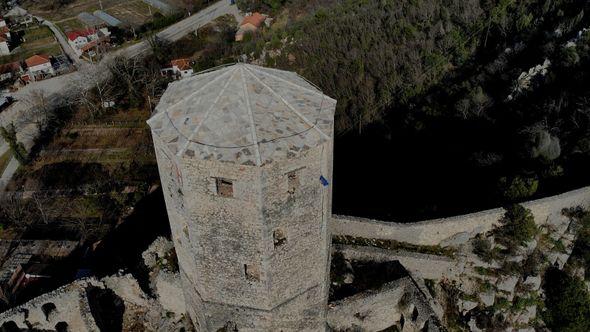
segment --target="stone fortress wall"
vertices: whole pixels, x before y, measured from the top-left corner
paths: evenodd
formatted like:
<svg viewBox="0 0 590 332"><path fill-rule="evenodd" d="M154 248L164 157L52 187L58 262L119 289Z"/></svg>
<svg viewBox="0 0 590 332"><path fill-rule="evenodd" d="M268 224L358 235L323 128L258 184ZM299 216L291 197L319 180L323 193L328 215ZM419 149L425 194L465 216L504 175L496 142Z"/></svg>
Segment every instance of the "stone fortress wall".
<svg viewBox="0 0 590 332"><path fill-rule="evenodd" d="M466 241L478 234L492 230L493 226L497 224L504 214L505 210L501 207L469 214L412 223L403 223L387 222L355 217L333 215L331 226L332 235L346 235L365 238L391 240L419 245L439 245L443 247ZM563 209L579 206L586 208L590 207L590 186L557 195L523 203L524 207L530 209L535 218L535 222L539 225L546 224L551 218L560 218Z"/></svg>
<svg viewBox="0 0 590 332"><path fill-rule="evenodd" d="M451 257L394 249L387 249L360 245L342 244L334 245L334 251L344 255L348 260L379 262L397 261L410 273L413 284L420 288L425 288L424 278L437 282L444 280L458 281L465 293L472 291L478 292L476 280L488 278L480 274L476 268L498 268L497 263L489 264L484 262L471 252L471 240L478 235L491 231L506 212L502 207L470 214L406 224L393 223L353 217L333 216L331 226L333 235L367 239L374 242L381 240L392 240L419 246L430 246L451 247L459 250ZM331 327L346 328L360 327L364 331L370 331L387 326L396 326L403 331L418 331L435 316L442 322L443 316L439 304L431 301L429 311L424 298L425 292L416 292L412 284L402 279L374 291L363 292L345 300L329 304L328 323ZM579 207L588 209L590 205L590 186L557 195L522 203L524 207L531 211L539 228L557 242L564 243L565 252L555 248L544 248L537 239L532 242L516 256L510 259L522 262L533 250L542 250L549 265L562 268L569 259L575 238L575 228L571 228L571 219L562 213L564 209ZM464 313L476 307L493 305L495 298L505 296L510 302L515 296L525 297L518 292L522 284L534 284L533 291L540 292L541 276L518 277L512 276L488 277L493 290L480 294L477 301L460 300L459 309ZM536 305L526 307L525 312L512 314L509 321L526 326L535 315ZM408 321L409 314L400 299L409 294L412 305L416 306L418 315L414 314L410 317L422 317L416 321ZM480 331L470 320L470 328L474 331Z"/></svg>

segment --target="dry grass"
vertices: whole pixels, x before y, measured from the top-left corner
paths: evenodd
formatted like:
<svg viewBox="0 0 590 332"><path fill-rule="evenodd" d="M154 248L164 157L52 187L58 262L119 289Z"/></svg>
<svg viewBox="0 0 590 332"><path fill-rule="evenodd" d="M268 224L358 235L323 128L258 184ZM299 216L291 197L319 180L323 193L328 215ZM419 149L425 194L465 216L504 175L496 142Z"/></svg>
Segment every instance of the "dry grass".
<svg viewBox="0 0 590 332"><path fill-rule="evenodd" d="M57 23L55 24L64 32L68 32L74 30L84 29L86 26L80 21L76 18L72 18L70 19L64 20Z"/></svg>
<svg viewBox="0 0 590 332"><path fill-rule="evenodd" d="M24 60L36 54L43 54L51 56L59 55L63 53L61 47L58 43L53 42L52 38L50 43L48 38L47 43L43 45L42 41L38 41L32 46L21 47L18 51L10 55L0 57L0 64L3 64L16 61Z"/></svg>
<svg viewBox="0 0 590 332"><path fill-rule="evenodd" d="M48 6L46 0L28 0L24 3L24 7L36 15L54 22L65 32L72 30L83 28L84 24L77 19L77 15L83 12L93 13L96 10L101 10L98 0L76 0L71 4L57 9L53 9ZM140 25L151 19L153 13L157 12L157 9L151 8L141 0L126 0L122 1L116 0L102 0L102 10L124 22L134 26Z"/></svg>
<svg viewBox="0 0 590 332"><path fill-rule="evenodd" d="M87 113L82 111L77 113L72 120L70 125L65 127L44 150L34 164L36 169L49 164L70 161L87 163L113 164L134 161L142 163L154 163L153 149L148 148L151 144L151 137L145 121L148 116L147 112L135 110L127 111L114 111L103 116L99 119L89 119Z"/></svg>
<svg viewBox="0 0 590 332"><path fill-rule="evenodd" d="M136 1L126 1L121 3L106 10L105 11L109 14L130 25L134 26L138 26L152 19L154 13L158 12L156 8L152 8L140 0Z"/></svg>
<svg viewBox="0 0 590 332"><path fill-rule="evenodd" d="M35 15L39 16L52 21L59 21L74 17L82 12L92 12L100 8L99 1L95 0L77 0L66 6L54 9L50 5L51 1L43 0L28 0L24 2L23 7ZM101 0L102 2L103 8L108 8L123 2L118 0Z"/></svg>

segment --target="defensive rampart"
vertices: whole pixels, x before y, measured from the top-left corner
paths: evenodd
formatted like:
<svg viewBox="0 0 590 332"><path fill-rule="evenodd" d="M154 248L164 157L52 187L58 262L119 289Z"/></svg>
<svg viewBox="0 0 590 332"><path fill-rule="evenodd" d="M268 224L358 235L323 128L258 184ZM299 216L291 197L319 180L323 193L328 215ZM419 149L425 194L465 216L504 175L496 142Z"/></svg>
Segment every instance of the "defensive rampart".
<svg viewBox="0 0 590 332"><path fill-rule="evenodd" d="M446 246L466 241L477 234L489 231L501 218L505 211L502 207L464 215L411 223L386 222L362 218L333 215L331 226L333 235L346 235L358 237L392 240L419 245L437 245ZM563 218L562 209L579 206L586 208L590 207L590 187L585 187L580 189L545 198L522 203L523 206L531 210L538 225L546 224L556 218Z"/></svg>

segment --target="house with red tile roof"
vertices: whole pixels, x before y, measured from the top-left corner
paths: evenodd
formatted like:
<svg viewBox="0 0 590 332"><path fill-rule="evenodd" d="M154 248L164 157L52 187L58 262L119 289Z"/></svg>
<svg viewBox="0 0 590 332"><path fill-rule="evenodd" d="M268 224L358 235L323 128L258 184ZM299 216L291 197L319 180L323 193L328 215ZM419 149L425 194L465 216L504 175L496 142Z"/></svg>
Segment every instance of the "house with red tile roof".
<svg viewBox="0 0 590 332"><path fill-rule="evenodd" d="M29 75L32 80L39 80L44 78L48 76L54 76L55 72L51 63L50 57L46 55L33 55L33 56L25 60L25 62L27 69Z"/></svg>
<svg viewBox="0 0 590 332"><path fill-rule="evenodd" d="M171 61L169 67L161 69L162 76L173 76L181 78L192 76L193 72L192 66L193 62L189 59L185 58L177 59Z"/></svg>
<svg viewBox="0 0 590 332"><path fill-rule="evenodd" d="M252 14L245 16L243 20L240 24L239 29L236 33L235 38L236 41L242 41L245 34L249 32L254 33L265 23L269 16L256 12Z"/></svg>
<svg viewBox="0 0 590 332"><path fill-rule="evenodd" d="M79 30L71 31L67 33L68 42L74 50L79 57L84 53L87 52L93 48L110 36L110 33L107 28L102 28L98 30L90 28Z"/></svg>
<svg viewBox="0 0 590 332"><path fill-rule="evenodd" d="M10 54L9 42L10 42L11 37L10 30L6 24L5 20L4 19L0 17L0 55L6 55Z"/></svg>

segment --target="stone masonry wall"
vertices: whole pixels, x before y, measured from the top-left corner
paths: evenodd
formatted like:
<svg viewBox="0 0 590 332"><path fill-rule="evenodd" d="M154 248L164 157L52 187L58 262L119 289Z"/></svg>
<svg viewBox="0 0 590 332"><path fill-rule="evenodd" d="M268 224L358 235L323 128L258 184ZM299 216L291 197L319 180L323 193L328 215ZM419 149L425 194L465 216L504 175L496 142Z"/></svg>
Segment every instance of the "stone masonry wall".
<svg viewBox="0 0 590 332"><path fill-rule="evenodd" d="M368 290L336 302L332 302L328 311L328 324L334 331L380 331L395 327L402 331L423 331L428 324L428 331L439 331L436 327L429 324L436 316L425 297L409 276L388 283L376 290Z"/></svg>
<svg viewBox="0 0 590 332"><path fill-rule="evenodd" d="M241 331L256 330L311 331L324 330L328 288L329 257L331 240L328 223L331 215L331 188L322 186L319 179L321 174L331 182L332 141L300 153L297 158L275 161L261 167L179 157L171 154L158 138L154 137L158 165L171 226L172 236L177 253L187 310L198 330L215 331L229 322ZM223 197L217 194L216 178L228 179L233 185L233 197ZM245 272L251 266L259 276L255 280L248 277ZM293 171L296 175L295 188L291 188L289 176ZM279 243L275 234L281 234Z"/></svg>
<svg viewBox="0 0 590 332"><path fill-rule="evenodd" d="M504 208L492 209L470 214L406 224L373 220L361 218L334 215L331 224L331 230L334 235L348 235L358 237L392 240L419 245L437 245L446 246L459 242L466 241L477 234L490 231L504 214ZM538 225L544 224L550 219L561 215L562 209L579 206L586 208L590 207L590 187L585 187L580 189L545 198L522 203L523 206L531 210Z"/></svg>

